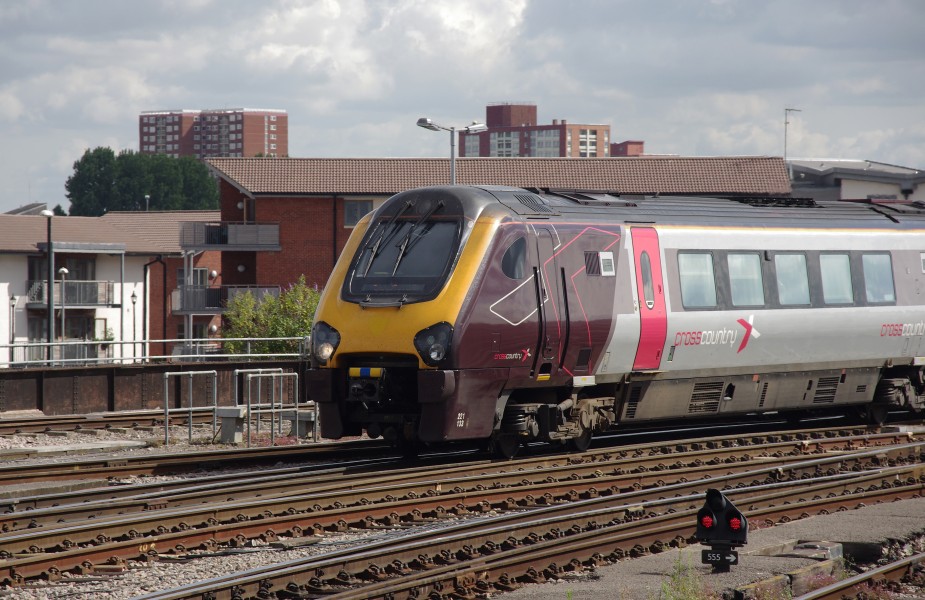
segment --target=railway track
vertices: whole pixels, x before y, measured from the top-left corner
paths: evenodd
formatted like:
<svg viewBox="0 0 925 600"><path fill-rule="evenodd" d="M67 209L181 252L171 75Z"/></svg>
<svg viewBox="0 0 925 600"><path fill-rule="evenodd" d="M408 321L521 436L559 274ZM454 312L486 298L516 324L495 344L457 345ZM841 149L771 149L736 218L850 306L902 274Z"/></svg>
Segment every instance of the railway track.
<svg viewBox="0 0 925 600"><path fill-rule="evenodd" d="M142 411L124 411L100 413L60 415L43 415L0 418L0 435L11 435L27 433L44 433L57 431L103 430L117 428L164 427L164 410L144 410ZM214 411L210 408L193 408L192 415L194 424L212 423ZM189 425L189 415L187 411L174 411L170 416L171 425Z"/></svg>
<svg viewBox="0 0 925 600"><path fill-rule="evenodd" d="M260 598L283 590L291 597L363 598L380 597L467 597L514 589L525 583L537 583L561 577L566 572L592 568L630 556L685 545L703 494L676 495L685 490L684 485L661 490L668 498L646 499L638 492L619 499L623 504L602 507L603 502L591 500L466 523L368 547L362 552L344 552L236 574L144 596L148 599L213 598ZM792 519L920 494L925 487L921 478L901 488L883 485L909 472L889 470L879 473L866 473L853 482L832 480L795 486L790 482L739 487L726 493L740 506L746 506L753 521L770 525L781 519Z"/></svg>
<svg viewBox="0 0 925 600"><path fill-rule="evenodd" d="M792 496L812 478L826 477L843 495L853 479L889 468L906 469L889 473L892 480L919 481L924 444L908 433L861 435L850 429L846 435L816 431L777 436L745 438L720 437L666 446L660 443L623 450L608 449L575 456L540 456L513 462L474 461L468 465L421 465L372 477L368 467L324 473L291 471L265 474L249 483L239 474L235 488L228 490L228 480L216 481L217 488L210 492L203 481L159 491L148 488L111 499L98 495L78 504L79 496L54 499L61 506L51 507L38 499L23 499L3 518L0 545L7 553L0 567L0 578L20 584L36 577L57 578L62 570L107 571L124 568L125 560L152 559L165 552L185 556L194 548L213 550L226 543L239 548L253 540L270 541L282 536L298 537L357 528L370 529L420 526L452 515L462 519L497 511L582 510L585 523L590 504L599 503L597 510L637 517L630 503L653 502L669 493L685 497L702 492L705 481L730 487L776 485Z"/></svg>
<svg viewBox="0 0 925 600"><path fill-rule="evenodd" d="M98 456L46 464L14 464L0 467L0 485L88 479L102 480L141 475L164 475L186 473L208 469L217 469L252 466L282 462L326 460L348 457L360 458L365 456L396 456L388 443L371 441L349 441L323 444L211 450L188 452L166 452L141 456Z"/></svg>

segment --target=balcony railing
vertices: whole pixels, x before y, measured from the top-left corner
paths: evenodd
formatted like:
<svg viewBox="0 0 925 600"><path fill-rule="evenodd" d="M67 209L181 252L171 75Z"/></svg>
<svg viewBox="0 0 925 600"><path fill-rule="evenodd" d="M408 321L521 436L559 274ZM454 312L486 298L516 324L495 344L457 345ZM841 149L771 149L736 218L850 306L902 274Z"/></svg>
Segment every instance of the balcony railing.
<svg viewBox="0 0 925 600"><path fill-rule="evenodd" d="M180 229L180 246L185 249L194 249L241 250L280 250L278 223L244 223L222 222L182 222Z"/></svg>
<svg viewBox="0 0 925 600"><path fill-rule="evenodd" d="M59 280L54 282L54 302L56 306L78 307L87 306L112 306L114 302L114 281L105 281ZM28 291L27 304L40 307L47 304L47 280L30 280L25 283Z"/></svg>
<svg viewBox="0 0 925 600"><path fill-rule="evenodd" d="M214 287L198 286L182 286L172 292L172 302L171 306L173 314L220 314L224 312L227 302L238 294L247 293L253 294L258 302L268 295L278 296L280 292L279 286L218 286Z"/></svg>

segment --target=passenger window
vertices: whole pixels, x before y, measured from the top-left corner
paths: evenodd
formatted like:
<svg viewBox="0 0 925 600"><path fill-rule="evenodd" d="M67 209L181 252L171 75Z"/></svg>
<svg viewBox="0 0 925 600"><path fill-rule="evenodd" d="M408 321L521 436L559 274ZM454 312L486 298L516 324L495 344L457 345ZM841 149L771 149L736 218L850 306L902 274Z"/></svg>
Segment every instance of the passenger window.
<svg viewBox="0 0 925 600"><path fill-rule="evenodd" d="M526 238L520 237L512 243L506 251L502 258L501 265L502 272L508 277L515 280L521 280L524 276L524 269L526 258Z"/></svg>
<svg viewBox="0 0 925 600"><path fill-rule="evenodd" d="M730 253L727 257L727 262L729 273L732 304L736 306L756 306L765 304L760 257L755 253Z"/></svg>
<svg viewBox="0 0 925 600"><path fill-rule="evenodd" d="M822 281L823 299L826 304L853 304L853 297L849 255L845 254L823 254L819 256Z"/></svg>
<svg viewBox="0 0 925 600"><path fill-rule="evenodd" d="M713 261L712 255L705 253L678 253L678 265L681 289L682 303L685 308L711 308L717 306Z"/></svg>
<svg viewBox="0 0 925 600"><path fill-rule="evenodd" d="M653 281L650 258L647 252L643 251L640 257L640 263L641 275L643 286L643 294L646 305L649 309L653 308L655 303Z"/></svg>
<svg viewBox="0 0 925 600"><path fill-rule="evenodd" d="M866 300L871 303L890 303L895 302L894 286L890 254L865 254L861 256L865 283Z"/></svg>
<svg viewBox="0 0 925 600"><path fill-rule="evenodd" d="M774 256L779 303L784 306L797 305L809 305L810 301L806 257L802 254L779 254Z"/></svg>

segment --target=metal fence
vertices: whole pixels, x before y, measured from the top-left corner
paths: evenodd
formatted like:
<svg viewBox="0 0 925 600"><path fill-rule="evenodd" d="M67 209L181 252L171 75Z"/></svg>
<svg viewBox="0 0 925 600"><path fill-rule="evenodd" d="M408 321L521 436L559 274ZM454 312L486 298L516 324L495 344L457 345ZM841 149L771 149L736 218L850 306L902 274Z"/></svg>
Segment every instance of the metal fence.
<svg viewBox="0 0 925 600"><path fill-rule="evenodd" d="M31 342L0 345L0 368L24 368L73 367L108 364L130 365L136 364L183 362L202 362L224 360L264 360L274 358L298 358L309 355L309 340L308 336L280 338L218 338L121 341L73 340L52 343L42 342ZM239 347L234 351L230 348L232 344Z"/></svg>

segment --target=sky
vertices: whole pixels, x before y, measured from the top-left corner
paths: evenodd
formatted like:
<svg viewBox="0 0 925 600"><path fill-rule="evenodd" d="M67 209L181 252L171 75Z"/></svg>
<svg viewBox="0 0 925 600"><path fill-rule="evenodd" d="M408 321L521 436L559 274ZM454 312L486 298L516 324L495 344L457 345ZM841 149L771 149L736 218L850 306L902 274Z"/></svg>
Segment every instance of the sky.
<svg viewBox="0 0 925 600"><path fill-rule="evenodd" d="M485 105L500 102L535 102L540 125L564 118L572 123L610 124L612 141L644 140L646 153L692 156L784 155L784 108L792 108L787 129L787 157L864 159L925 169L925 1L915 0L289 0L0 0L0 213L35 201L69 208L64 184L85 150L101 146L138 151L138 113L151 109L284 108L289 114L289 155L295 157L448 157L449 137L414 126L420 116L456 128L485 118Z"/></svg>

